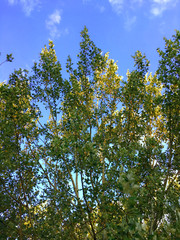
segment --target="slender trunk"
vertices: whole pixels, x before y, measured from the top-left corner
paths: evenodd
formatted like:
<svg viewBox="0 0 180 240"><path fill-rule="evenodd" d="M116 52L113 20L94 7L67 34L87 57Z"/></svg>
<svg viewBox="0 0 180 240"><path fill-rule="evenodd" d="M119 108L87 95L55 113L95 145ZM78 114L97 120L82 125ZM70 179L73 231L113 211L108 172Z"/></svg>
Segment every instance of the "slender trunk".
<svg viewBox="0 0 180 240"><path fill-rule="evenodd" d="M19 239L22 240L23 240L23 227L22 212L22 205L20 197L19 198L19 203L20 201L19 208L19 220L20 218L19 227ZM21 197L21 183L19 188L20 194Z"/></svg>
<svg viewBox="0 0 180 240"><path fill-rule="evenodd" d="M95 240L97 239L96 236L95 230L92 222L91 216L91 212L89 208L88 203L87 201L85 192L84 187L83 174L81 170L81 181L83 193L83 197L85 202L88 215L89 222L91 227L93 238Z"/></svg>
<svg viewBox="0 0 180 240"><path fill-rule="evenodd" d="M151 217L150 224L149 235L152 235L153 231L154 219L154 212L153 201L151 201Z"/></svg>
<svg viewBox="0 0 180 240"><path fill-rule="evenodd" d="M78 199L79 199L79 193L78 188L79 190L78 183L78 177L77 164L78 166L77 153L75 148L75 158L76 172L76 187L75 185L76 190L76 194Z"/></svg>
<svg viewBox="0 0 180 240"><path fill-rule="evenodd" d="M171 110L168 111L170 111L169 114L169 125L170 123L169 132L169 147L168 145L169 149L168 164L167 168L168 167L166 178L164 184L164 189L166 190L168 187L168 180L171 168L172 162L172 154L173 148L172 150L173 146L173 138L172 134L171 119Z"/></svg>
<svg viewBox="0 0 180 240"><path fill-rule="evenodd" d="M20 179L23 192L25 204L27 211L28 211L29 219L33 233L34 240L38 239L36 237L36 236L34 227L31 213L29 208L28 201L25 190L23 178L21 174L20 175Z"/></svg>

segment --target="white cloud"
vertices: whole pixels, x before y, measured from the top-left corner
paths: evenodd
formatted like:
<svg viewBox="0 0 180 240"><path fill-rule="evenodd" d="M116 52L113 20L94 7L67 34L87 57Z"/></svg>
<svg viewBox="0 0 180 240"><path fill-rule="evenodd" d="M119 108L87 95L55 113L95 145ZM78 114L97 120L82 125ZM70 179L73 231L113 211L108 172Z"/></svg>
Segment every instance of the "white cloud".
<svg viewBox="0 0 180 240"><path fill-rule="evenodd" d="M28 17L34 9L39 5L40 1L38 0L20 0L21 4L22 4L23 10Z"/></svg>
<svg viewBox="0 0 180 240"><path fill-rule="evenodd" d="M135 10L139 7L141 7L144 2L144 0L128 0L130 1L124 0L108 0L112 7L114 11L118 14L120 14L124 12L124 10L130 9L133 10L131 9Z"/></svg>
<svg viewBox="0 0 180 240"><path fill-rule="evenodd" d="M175 7L177 2L177 0L152 0L151 7L151 11L152 15L157 16L158 16L162 15L162 13L170 8Z"/></svg>
<svg viewBox="0 0 180 240"><path fill-rule="evenodd" d="M122 14L125 10L127 11L130 9L134 11L139 7L140 7L144 4L143 3L147 2L147 0L131 0L127 1L123 0L108 0L114 11L118 14ZM150 7L150 11L153 16L160 16L162 15L164 11L174 8L179 0L148 0L148 3Z"/></svg>
<svg viewBox="0 0 180 240"><path fill-rule="evenodd" d="M18 4L21 5L24 12L28 17L34 9L40 4L40 0L8 0L9 4L12 5Z"/></svg>
<svg viewBox="0 0 180 240"><path fill-rule="evenodd" d="M121 14L123 16L124 20L124 27L126 31L131 31L133 27L137 20L137 18L132 11L132 10L136 10L134 9L141 7L142 3L143 5L144 0L129 0L128 2L123 0L108 0L111 5L113 9L117 14Z"/></svg>
<svg viewBox="0 0 180 240"><path fill-rule="evenodd" d="M158 6L159 7L156 7L155 6L151 8L151 12L154 16L158 16L162 14L162 12L166 9Z"/></svg>
<svg viewBox="0 0 180 240"><path fill-rule="evenodd" d="M55 10L51 15L49 15L48 19L46 21L46 28L50 31L50 35L53 39L56 38L60 37L60 31L58 29L58 25L59 25L61 21L61 17L60 12L59 10Z"/></svg>
<svg viewBox="0 0 180 240"><path fill-rule="evenodd" d="M112 6L115 11L119 14L120 14L123 8L123 6L124 0L109 0L109 2Z"/></svg>

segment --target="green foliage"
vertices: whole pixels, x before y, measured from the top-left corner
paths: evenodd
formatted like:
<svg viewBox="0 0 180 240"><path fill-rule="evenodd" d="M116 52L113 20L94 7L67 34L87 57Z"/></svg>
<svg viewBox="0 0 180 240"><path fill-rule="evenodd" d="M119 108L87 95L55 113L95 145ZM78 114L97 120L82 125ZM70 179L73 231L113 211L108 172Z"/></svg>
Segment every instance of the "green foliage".
<svg viewBox="0 0 180 240"><path fill-rule="evenodd" d="M6 54L6 60L4 60L4 61L0 63L0 67L3 63L8 62L12 62L14 58L12 55L13 54ZM0 54L1 56L1 52Z"/></svg>
<svg viewBox="0 0 180 240"><path fill-rule="evenodd" d="M7 54L6 57L6 61L8 62L12 62L14 58L13 58L12 54Z"/></svg>
<svg viewBox="0 0 180 240"><path fill-rule="evenodd" d="M57 58L52 41L41 51L39 61L33 65L33 73L31 77L27 71L17 70L9 77L9 84L0 84L0 157L1 161L0 174L0 222L1 226L0 239L87 239L154 239L176 239L180 238L179 225L179 170L178 166L179 144L179 30L172 40L165 40L165 51L158 50L160 55L159 67L155 75L148 73L149 61L138 50L133 57L135 70L128 72L126 80L119 76L117 64L99 49L90 38L86 26L81 33L81 41L77 64L73 65L71 57L68 57L67 66L68 79L63 78L61 72L61 65Z"/></svg>

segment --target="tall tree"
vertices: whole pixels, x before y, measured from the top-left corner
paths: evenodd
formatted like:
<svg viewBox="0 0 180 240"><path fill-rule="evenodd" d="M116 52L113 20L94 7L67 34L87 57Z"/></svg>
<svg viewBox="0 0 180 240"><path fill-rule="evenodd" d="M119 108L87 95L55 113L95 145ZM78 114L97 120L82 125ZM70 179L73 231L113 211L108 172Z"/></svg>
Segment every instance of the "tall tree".
<svg viewBox="0 0 180 240"><path fill-rule="evenodd" d="M57 58L52 40L48 46L43 48L38 62L34 64L33 73L30 77L27 72L17 71L10 76L9 84L0 85L1 111L0 119L1 123L0 145L1 149L0 157L2 162L0 175L1 179L1 212L0 216L2 239L125 239L177 239L179 235L178 225L179 221L179 171L178 167L179 141L179 34L178 30L172 40L166 40L165 51L158 50L161 58L157 72L153 75L149 72L149 62L141 52L137 51L134 56L134 70L127 73L126 79L119 75L117 63L110 59L108 53L103 54L90 38L86 26L81 33L80 49L77 64L73 64L71 57L68 57L67 66L68 79L63 78L61 72L61 65Z"/></svg>
<svg viewBox="0 0 180 240"><path fill-rule="evenodd" d="M35 238L33 224L33 206L36 202L37 191L36 166L36 159L33 159L30 153L30 149L34 144L37 138L36 120L37 116L35 109L31 106L30 101L31 95L27 78L27 72L20 69L19 71L15 71L10 77L8 85L3 83L1 84L0 89L1 108L0 117L1 126L0 137L0 146L1 150L0 155L1 162L0 181L2 191L1 192L1 225L3 226L2 239L10 237L14 239L18 238L23 240L25 237L34 235L34 240ZM25 224L27 221L27 217L29 227Z"/></svg>

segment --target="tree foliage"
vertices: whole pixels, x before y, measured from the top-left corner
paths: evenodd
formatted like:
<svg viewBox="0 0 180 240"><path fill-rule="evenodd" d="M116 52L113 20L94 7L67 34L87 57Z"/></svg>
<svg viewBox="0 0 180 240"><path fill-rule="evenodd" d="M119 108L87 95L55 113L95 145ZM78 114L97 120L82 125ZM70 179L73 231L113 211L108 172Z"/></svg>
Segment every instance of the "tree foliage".
<svg viewBox="0 0 180 240"><path fill-rule="evenodd" d="M61 73L61 65L57 58L52 40L41 52L39 61L35 63L30 74L25 70L19 70L10 75L9 84L1 83L0 88L0 158L1 162L0 173L0 184L1 188L0 197L0 239L98 239L178 239L180 235L179 226L180 222L179 199L179 150L180 142L179 135L180 57L180 34L179 30L170 40L165 39L165 50L158 50L160 57L158 70L154 75L149 72L149 62L141 52L137 51L134 56L134 71L127 71L126 79L119 75L117 63L110 59L108 53L103 54L90 38L86 26L81 33L80 49L77 63L74 65L69 55L66 66L68 78L64 78Z"/></svg>
<svg viewBox="0 0 180 240"><path fill-rule="evenodd" d="M6 58L2 63L1 61L0 66L6 62L12 62L14 58L12 55L13 54L6 54ZM1 52L0 54L1 56Z"/></svg>

